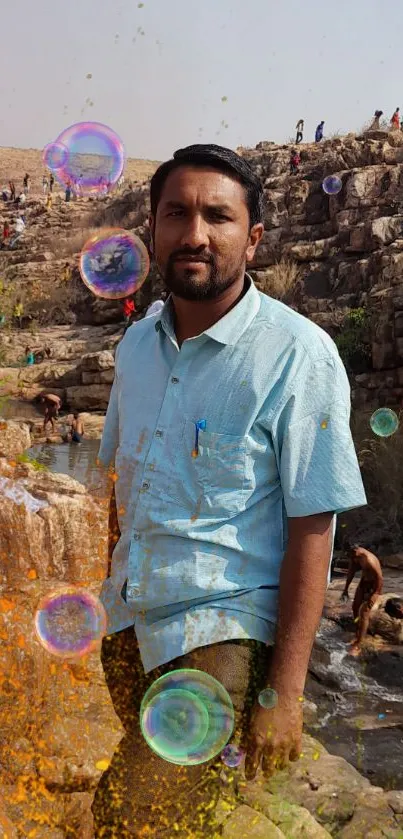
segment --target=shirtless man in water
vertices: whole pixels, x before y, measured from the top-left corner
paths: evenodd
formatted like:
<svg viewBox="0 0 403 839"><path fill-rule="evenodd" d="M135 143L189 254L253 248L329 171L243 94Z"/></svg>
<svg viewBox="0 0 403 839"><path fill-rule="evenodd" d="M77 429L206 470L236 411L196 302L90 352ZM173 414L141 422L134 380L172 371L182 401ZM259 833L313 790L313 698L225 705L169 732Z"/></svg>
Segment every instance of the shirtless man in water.
<svg viewBox="0 0 403 839"><path fill-rule="evenodd" d="M344 590L341 596L341 600L347 600L349 587L356 573L361 570L361 578L356 590L352 607L355 620L358 624L356 638L350 649L350 655L357 656L361 653L361 643L367 632L370 618L370 613L379 600L383 584L383 577L380 562L374 554L358 545L353 545L349 550L349 567Z"/></svg>

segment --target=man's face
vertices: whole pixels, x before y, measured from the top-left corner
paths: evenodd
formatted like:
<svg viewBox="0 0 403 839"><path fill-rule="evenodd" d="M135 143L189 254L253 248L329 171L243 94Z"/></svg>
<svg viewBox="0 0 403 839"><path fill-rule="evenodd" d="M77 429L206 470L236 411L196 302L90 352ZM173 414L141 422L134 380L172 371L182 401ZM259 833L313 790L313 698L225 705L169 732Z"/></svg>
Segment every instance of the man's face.
<svg viewBox="0 0 403 839"><path fill-rule="evenodd" d="M263 231L263 225L259 224L250 229L249 215L244 188L236 180L214 169L183 165L169 174L164 186L155 218L150 217L150 226L153 233L156 262L167 286L173 294L186 300L199 301L216 299L237 280L243 277L246 263L252 260Z"/></svg>

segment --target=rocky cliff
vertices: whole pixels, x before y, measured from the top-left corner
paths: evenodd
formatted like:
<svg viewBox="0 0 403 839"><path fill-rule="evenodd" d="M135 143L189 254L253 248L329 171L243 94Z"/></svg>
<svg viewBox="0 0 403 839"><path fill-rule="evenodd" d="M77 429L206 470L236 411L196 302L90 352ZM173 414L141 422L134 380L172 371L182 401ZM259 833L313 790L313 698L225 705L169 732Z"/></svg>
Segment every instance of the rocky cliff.
<svg viewBox="0 0 403 839"><path fill-rule="evenodd" d="M403 397L403 290L401 286L401 267L403 263L403 134L399 132L369 132L360 136L350 135L315 144L301 144L301 166L298 175L289 175L290 147L261 142L255 149L240 149L262 178L266 198L264 238L252 267L257 284L263 291L280 297L319 324L338 340L352 379L354 404L362 406L397 405ZM144 182L135 184L123 194L110 196L99 200L81 199L67 206L58 195L51 211L46 211L38 195L32 195L27 206L27 231L15 252L0 252L0 270L6 293L2 295L3 307L19 293L25 300L26 325L36 339L39 326L62 324L112 324L120 321L120 302L94 299L79 280L77 265L80 248L93 229L106 224L118 225L135 230L147 242L148 186ZM153 268L149 279L137 296L139 313L159 293L160 282ZM327 196L322 189L323 178L338 173L343 185L339 195ZM73 280L63 284L62 269L66 261L73 267ZM3 338L1 345L6 360L10 359L10 350ZM5 204L0 210L0 224L10 212Z"/></svg>

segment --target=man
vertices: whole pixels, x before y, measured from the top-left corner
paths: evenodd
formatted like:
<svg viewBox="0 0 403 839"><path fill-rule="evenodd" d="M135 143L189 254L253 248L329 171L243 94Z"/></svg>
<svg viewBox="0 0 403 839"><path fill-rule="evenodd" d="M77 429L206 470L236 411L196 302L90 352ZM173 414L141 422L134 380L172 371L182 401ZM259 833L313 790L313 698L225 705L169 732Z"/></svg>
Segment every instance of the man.
<svg viewBox="0 0 403 839"><path fill-rule="evenodd" d="M24 308L20 298L19 297L16 299L16 303L13 309L13 319L18 325L21 330L22 327L22 317L23 319Z"/></svg>
<svg viewBox="0 0 403 839"><path fill-rule="evenodd" d="M10 243L10 249L14 248L15 244L19 241L25 230L25 223L22 217L18 216L15 221L14 226L14 235Z"/></svg>
<svg viewBox="0 0 403 839"><path fill-rule="evenodd" d="M58 417L58 413L60 409L61 405L61 398L51 393L42 393L40 396L40 401L45 409L43 429L44 433L46 432L46 426L49 421L53 432L55 431L55 424L54 419Z"/></svg>
<svg viewBox="0 0 403 839"><path fill-rule="evenodd" d="M82 420L78 412L74 412L72 421L71 421L70 425L71 441L75 443L81 443L84 435L84 425Z"/></svg>
<svg viewBox="0 0 403 839"><path fill-rule="evenodd" d="M53 187L55 179L53 173L51 173L49 179L49 190L52 194L53 190Z"/></svg>
<svg viewBox="0 0 403 839"><path fill-rule="evenodd" d="M301 158L299 153L297 150L293 149L291 153L290 160L290 175L294 175L298 174Z"/></svg>
<svg viewBox="0 0 403 839"><path fill-rule="evenodd" d="M163 291L159 299L155 301L148 307L146 312L145 317L149 317L160 313L164 307L167 297L167 293Z"/></svg>
<svg viewBox="0 0 403 839"><path fill-rule="evenodd" d="M25 193L28 194L29 194L30 190L30 175L27 173L26 173L23 180L23 188Z"/></svg>
<svg viewBox="0 0 403 839"><path fill-rule="evenodd" d="M296 144L298 144L303 141L304 121L305 120L301 119L297 122L296 129L297 133L296 138Z"/></svg>
<svg viewBox="0 0 403 839"><path fill-rule="evenodd" d="M42 182L43 194L46 195L49 186L49 182L47 177L46 174L44 174L42 180Z"/></svg>
<svg viewBox="0 0 403 839"><path fill-rule="evenodd" d="M324 125L324 121L321 121L319 125L317 126L315 134L315 143L319 143L323 139Z"/></svg>
<svg viewBox="0 0 403 839"><path fill-rule="evenodd" d="M70 265L69 262L66 262L63 269L62 278L63 282L69 283L72 278L72 270Z"/></svg>
<svg viewBox="0 0 403 839"><path fill-rule="evenodd" d="M158 676L175 669L192 668L207 671L229 691L235 710L234 742L246 744L246 778L253 778L260 764L267 775L298 758L301 746L303 692L312 645L324 602L334 534L335 513L367 503L349 427L349 383L335 345L324 331L280 302L259 293L244 268L252 262L263 233L263 188L246 160L220 146L196 145L179 151L156 171L151 182L151 250L170 295L159 318L144 318L126 333L116 352L116 370L99 453L99 462L114 469L109 526L110 575L103 584L101 598L108 615L108 635L103 639L101 656L108 688L126 732L100 782L92 805L96 837L174 836L173 823L191 837L203 835L218 792L219 757L198 766L176 766L157 757L140 734L139 711L143 694ZM280 699L273 710L263 709L257 702L259 691L270 684Z"/></svg>
<svg viewBox="0 0 403 839"><path fill-rule="evenodd" d="M357 624L356 638L351 647L349 654L356 657L360 654L362 642L368 630L371 610L377 605L383 584L383 577L380 562L374 554L358 545L352 545L349 551L349 566L344 590L341 596L342 601L348 599L348 593L349 587L356 573L361 570L361 578L356 590L352 607L354 618Z"/></svg>

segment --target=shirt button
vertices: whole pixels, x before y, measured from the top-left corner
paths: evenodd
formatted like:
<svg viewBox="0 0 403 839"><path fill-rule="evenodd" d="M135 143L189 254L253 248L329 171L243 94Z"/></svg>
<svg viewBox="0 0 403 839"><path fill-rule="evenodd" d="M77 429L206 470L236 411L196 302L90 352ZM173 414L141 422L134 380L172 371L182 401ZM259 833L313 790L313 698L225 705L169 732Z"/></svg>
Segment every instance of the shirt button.
<svg viewBox="0 0 403 839"><path fill-rule="evenodd" d="M175 377L171 377L171 381L174 385L175 384L179 383L179 379Z"/></svg>
<svg viewBox="0 0 403 839"><path fill-rule="evenodd" d="M140 589L138 586L132 585L128 585L127 588L127 596L132 598L138 596L140 593Z"/></svg>
<svg viewBox="0 0 403 839"><path fill-rule="evenodd" d="M150 483L148 481L144 481L142 485L142 489L147 490L150 488Z"/></svg>
<svg viewBox="0 0 403 839"><path fill-rule="evenodd" d="M157 430L156 429L155 436L160 438L163 437L163 431L161 430Z"/></svg>
<svg viewBox="0 0 403 839"><path fill-rule="evenodd" d="M133 535L133 540L138 541L139 541L141 537L140 538L140 533L136 532L134 532Z"/></svg>

